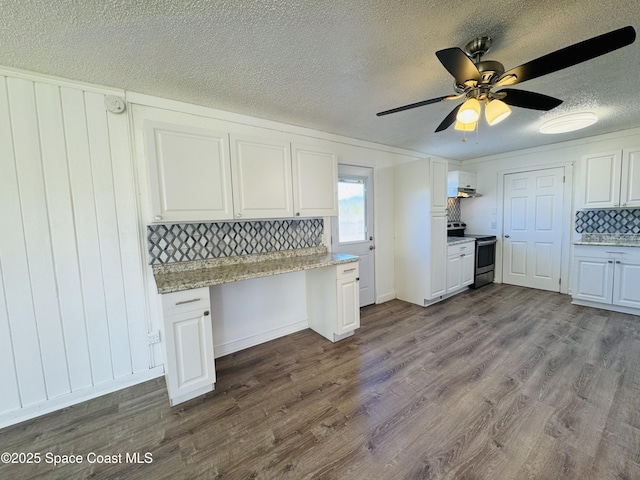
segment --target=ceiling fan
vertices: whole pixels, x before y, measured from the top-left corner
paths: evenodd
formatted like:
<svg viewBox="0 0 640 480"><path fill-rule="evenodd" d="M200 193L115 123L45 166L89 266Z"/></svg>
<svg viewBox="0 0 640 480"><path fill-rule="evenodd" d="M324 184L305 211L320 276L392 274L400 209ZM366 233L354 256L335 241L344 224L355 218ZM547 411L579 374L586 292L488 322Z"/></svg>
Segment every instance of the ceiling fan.
<svg viewBox="0 0 640 480"><path fill-rule="evenodd" d="M562 100L538 93L501 87L512 86L592 59L635 42L636 32L632 26L627 26L558 50L507 71L500 62L482 59L489 49L493 40L489 37L479 37L467 44L465 50L455 47L437 51L436 55L442 64L455 79L454 88L456 94L439 97L410 104L377 113L378 117L447 100L454 100L465 98L464 102L455 107L440 124L434 132L444 131L455 122L455 129L470 131L474 130L480 117L481 104L485 104L485 116L489 125L494 125L505 119L511 113L510 106L546 111L550 110L561 104Z"/></svg>

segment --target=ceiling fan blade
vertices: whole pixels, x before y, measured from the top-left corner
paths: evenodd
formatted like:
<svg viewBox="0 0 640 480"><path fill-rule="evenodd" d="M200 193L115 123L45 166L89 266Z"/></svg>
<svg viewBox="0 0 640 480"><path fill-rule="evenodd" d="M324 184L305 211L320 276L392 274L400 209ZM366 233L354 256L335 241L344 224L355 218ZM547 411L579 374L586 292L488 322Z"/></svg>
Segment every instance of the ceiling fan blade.
<svg viewBox="0 0 640 480"><path fill-rule="evenodd" d="M524 108L545 111L551 110L559 105L564 101L549 96L533 92L510 89L503 89L496 93L504 93L507 95L501 100L505 103L509 105Z"/></svg>
<svg viewBox="0 0 640 480"><path fill-rule="evenodd" d="M376 114L378 116L382 116L398 112L415 108L431 104L437 103L441 101L451 99L452 95L444 96L422 101L387 110Z"/></svg>
<svg viewBox="0 0 640 480"><path fill-rule="evenodd" d="M454 108L440 124L435 131L435 133L437 133L446 129L454 123L456 119L457 114L462 105L462 103Z"/></svg>
<svg viewBox="0 0 640 480"><path fill-rule="evenodd" d="M481 75L476 66L460 48L455 47L436 51L436 55L442 64L455 79L457 84L461 85L465 85L465 82L472 80L481 81Z"/></svg>
<svg viewBox="0 0 640 480"><path fill-rule="evenodd" d="M506 81L501 84L513 85L564 69L605 54L633 43L636 37L636 32L631 25L617 30L583 41L548 54L505 72L495 83L499 83L505 77L511 75L516 76L510 81Z"/></svg>

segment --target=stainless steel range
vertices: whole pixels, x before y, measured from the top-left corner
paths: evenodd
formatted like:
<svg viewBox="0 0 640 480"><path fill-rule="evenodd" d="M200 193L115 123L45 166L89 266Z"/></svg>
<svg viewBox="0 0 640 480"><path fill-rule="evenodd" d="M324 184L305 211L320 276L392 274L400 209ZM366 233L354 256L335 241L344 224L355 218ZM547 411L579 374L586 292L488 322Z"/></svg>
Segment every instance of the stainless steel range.
<svg viewBox="0 0 640 480"><path fill-rule="evenodd" d="M495 252L497 240L496 236L490 235L481 235L465 234L466 224L462 222L449 222L447 225L447 235L450 237L462 237L475 239L475 268L474 283L469 287L478 288L488 284L493 283L495 270Z"/></svg>

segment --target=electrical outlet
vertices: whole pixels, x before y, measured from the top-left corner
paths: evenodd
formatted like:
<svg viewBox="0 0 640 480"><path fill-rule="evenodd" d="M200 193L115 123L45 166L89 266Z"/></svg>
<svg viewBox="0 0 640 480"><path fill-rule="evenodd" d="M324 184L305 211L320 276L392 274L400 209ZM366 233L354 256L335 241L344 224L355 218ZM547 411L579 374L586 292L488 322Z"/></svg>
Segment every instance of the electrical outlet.
<svg viewBox="0 0 640 480"><path fill-rule="evenodd" d="M160 343L160 333L159 331L155 331L153 332L149 332L147 337L148 339L148 344L151 345L155 344Z"/></svg>

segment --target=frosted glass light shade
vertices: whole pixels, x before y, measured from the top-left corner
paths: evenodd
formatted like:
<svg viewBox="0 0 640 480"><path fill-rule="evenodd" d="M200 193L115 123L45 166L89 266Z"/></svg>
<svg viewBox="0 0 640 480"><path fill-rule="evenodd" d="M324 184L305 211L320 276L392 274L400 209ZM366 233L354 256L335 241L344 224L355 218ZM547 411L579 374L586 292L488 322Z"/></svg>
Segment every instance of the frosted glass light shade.
<svg viewBox="0 0 640 480"><path fill-rule="evenodd" d="M478 100L474 98L471 98L463 103L456 117L457 121L463 124L468 124L475 123L479 119L480 113L480 104Z"/></svg>
<svg viewBox="0 0 640 480"><path fill-rule="evenodd" d="M598 118L596 115L590 112L580 112L576 113L564 115L548 120L541 125L539 129L540 133L547 134L556 134L569 132L585 128L597 122Z"/></svg>
<svg viewBox="0 0 640 480"><path fill-rule="evenodd" d="M455 130L466 131L474 131L476 127L477 123L478 122L468 123L470 124L465 124L459 121L456 121L455 126Z"/></svg>
<svg viewBox="0 0 640 480"><path fill-rule="evenodd" d="M485 116L487 121L490 126L495 125L499 123L505 119L511 114L511 110L507 104L500 100L496 99L489 101L485 108Z"/></svg>

